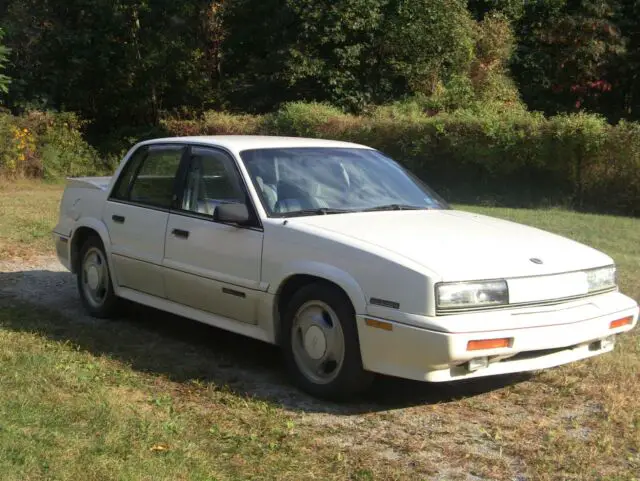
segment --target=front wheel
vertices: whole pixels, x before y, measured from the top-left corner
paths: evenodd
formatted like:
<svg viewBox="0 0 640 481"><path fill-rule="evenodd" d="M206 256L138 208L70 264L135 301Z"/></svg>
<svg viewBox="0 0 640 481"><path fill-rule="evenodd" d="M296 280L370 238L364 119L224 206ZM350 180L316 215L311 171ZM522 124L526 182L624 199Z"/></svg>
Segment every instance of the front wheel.
<svg viewBox="0 0 640 481"><path fill-rule="evenodd" d="M338 288L321 283L304 286L292 298L287 307L283 320L283 345L287 367L295 383L305 391L317 397L334 400L343 400L365 390L372 383L373 374L363 370L356 323L353 309L349 300Z"/></svg>
<svg viewBox="0 0 640 481"><path fill-rule="evenodd" d="M104 247L100 239L95 236L91 236L84 243L80 252L80 263L77 276L77 283L80 296L83 305L90 315L99 318L109 318L115 315L119 306L119 301L114 292Z"/></svg>

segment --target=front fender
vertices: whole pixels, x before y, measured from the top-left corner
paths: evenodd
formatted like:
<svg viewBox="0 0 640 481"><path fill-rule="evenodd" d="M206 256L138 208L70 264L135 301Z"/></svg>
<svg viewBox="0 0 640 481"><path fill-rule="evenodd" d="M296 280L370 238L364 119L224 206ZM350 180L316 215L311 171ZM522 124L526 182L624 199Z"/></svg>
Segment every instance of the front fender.
<svg viewBox="0 0 640 481"><path fill-rule="evenodd" d="M298 261L282 265L278 276L270 284L268 292L275 295L289 278L296 275L307 275L317 277L331 282L342 288L346 293L351 301L356 313L361 314L365 313L367 304L365 295L362 289L355 279L348 273L332 265L313 261Z"/></svg>

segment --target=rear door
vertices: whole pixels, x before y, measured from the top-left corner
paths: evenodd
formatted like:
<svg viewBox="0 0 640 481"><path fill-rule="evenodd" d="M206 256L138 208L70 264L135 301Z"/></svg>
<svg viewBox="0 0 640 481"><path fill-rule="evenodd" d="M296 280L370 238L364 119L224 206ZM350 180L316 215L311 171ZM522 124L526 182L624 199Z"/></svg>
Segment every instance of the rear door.
<svg viewBox="0 0 640 481"><path fill-rule="evenodd" d="M165 234L171 205L175 196L177 184L176 177L182 157L187 148L183 145L175 144L144 146L134 153L121 173L106 203L103 215L103 221L107 226L111 240L112 256L117 281L120 286L160 297L166 297L162 273Z"/></svg>
<svg viewBox="0 0 640 481"><path fill-rule="evenodd" d="M243 322L255 324L257 320L257 307L261 289L260 284L263 232L234 159L225 151L207 147L192 147L186 167L184 185L176 207L170 214L166 234L164 265L167 296L171 300L184 305ZM240 227L213 222L213 214L217 205L230 202L242 202L247 204L254 220L252 226Z"/></svg>

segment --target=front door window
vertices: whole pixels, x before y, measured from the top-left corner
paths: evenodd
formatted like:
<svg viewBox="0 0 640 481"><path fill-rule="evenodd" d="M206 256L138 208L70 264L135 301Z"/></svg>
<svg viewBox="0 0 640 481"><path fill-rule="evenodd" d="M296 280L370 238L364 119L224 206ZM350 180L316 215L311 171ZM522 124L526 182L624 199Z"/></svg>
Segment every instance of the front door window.
<svg viewBox="0 0 640 481"><path fill-rule="evenodd" d="M213 216L216 207L222 203L241 203L245 201L245 196L241 187L240 180L231 158L223 152L212 149L200 148L193 148L188 170L185 189L182 201L182 210L209 216Z"/></svg>

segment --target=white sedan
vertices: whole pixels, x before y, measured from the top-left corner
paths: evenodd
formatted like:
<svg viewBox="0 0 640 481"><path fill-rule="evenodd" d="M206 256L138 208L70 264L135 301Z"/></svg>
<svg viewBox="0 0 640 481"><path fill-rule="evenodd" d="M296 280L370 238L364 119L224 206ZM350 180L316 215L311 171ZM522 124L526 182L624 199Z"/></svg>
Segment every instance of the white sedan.
<svg viewBox="0 0 640 481"><path fill-rule="evenodd" d="M613 259L601 252L563 237L511 222L455 210L417 178L381 152L362 145L315 139L249 136L216 136L155 139L134 145L111 178L69 178L54 235L59 260L76 275L81 299L90 314L104 318L115 314L119 299L123 298L281 346L292 378L303 389L319 397L340 399L364 390L376 373L423 381L439 382L548 368L612 351L616 336L633 328L638 320L638 304L618 291Z"/></svg>

